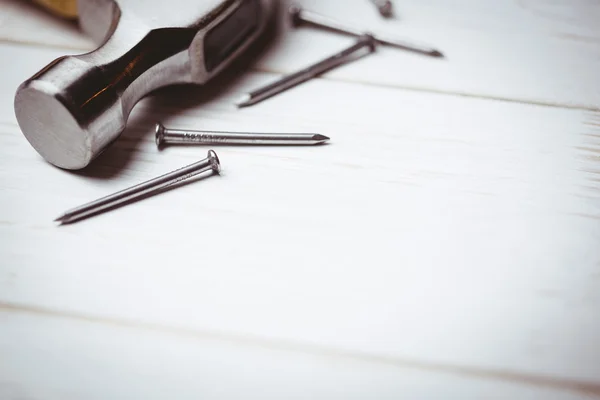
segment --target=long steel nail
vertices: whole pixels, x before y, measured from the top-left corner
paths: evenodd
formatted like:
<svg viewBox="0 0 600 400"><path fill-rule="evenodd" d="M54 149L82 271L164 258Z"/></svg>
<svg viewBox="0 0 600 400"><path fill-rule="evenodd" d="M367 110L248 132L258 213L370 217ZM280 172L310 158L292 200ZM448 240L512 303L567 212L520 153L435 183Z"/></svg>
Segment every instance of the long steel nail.
<svg viewBox="0 0 600 400"><path fill-rule="evenodd" d="M375 50L375 41L371 35L361 35L359 39L356 43L340 52L319 62L290 75L285 76L275 82L262 87L244 95L235 103L239 107L243 107L255 104L299 84L349 61L352 55L357 55L355 59L359 57L358 52L364 50L367 52L363 55L371 53Z"/></svg>
<svg viewBox="0 0 600 400"><path fill-rule="evenodd" d="M320 134L310 133L264 133L209 131L169 129L165 127L160 123L156 123L156 143L159 148L166 144L221 144L244 145L311 145L322 144L328 141L329 137Z"/></svg>
<svg viewBox="0 0 600 400"><path fill-rule="evenodd" d="M157 193L159 190L180 182L207 171L211 171L217 174L220 172L220 163L216 153L210 150L206 159L197 162L126 189L83 205L69 210L65 213L55 220L61 224L68 224L116 207Z"/></svg>
<svg viewBox="0 0 600 400"><path fill-rule="evenodd" d="M366 34L371 34L377 43L396 47L405 50L434 57L444 57L441 52L429 46L412 42L401 39L390 37L384 34L375 34L366 32L362 29L343 23L331 18L312 11L306 10L296 5L292 5L289 10L292 22L296 26L303 24L307 24L355 36L360 36Z"/></svg>
<svg viewBox="0 0 600 400"><path fill-rule="evenodd" d="M383 17L388 18L392 16L393 12L393 6L391 0L370 0L378 9L379 12Z"/></svg>

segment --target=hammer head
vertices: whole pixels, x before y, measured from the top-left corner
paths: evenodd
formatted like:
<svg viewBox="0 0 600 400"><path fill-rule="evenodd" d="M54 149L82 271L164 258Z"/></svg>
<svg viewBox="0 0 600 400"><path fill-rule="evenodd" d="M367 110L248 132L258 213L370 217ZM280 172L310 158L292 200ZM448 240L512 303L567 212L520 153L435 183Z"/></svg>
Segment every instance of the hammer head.
<svg viewBox="0 0 600 400"><path fill-rule="evenodd" d="M148 93L162 86L185 83L205 83L220 72L261 36L273 17L276 0L79 0L78 7L81 27L102 44L97 50L83 55L60 57L18 87L15 99L15 113L21 129L30 143L47 161L62 168L77 169L85 167L113 141L118 137L125 127L128 116L135 104Z"/></svg>

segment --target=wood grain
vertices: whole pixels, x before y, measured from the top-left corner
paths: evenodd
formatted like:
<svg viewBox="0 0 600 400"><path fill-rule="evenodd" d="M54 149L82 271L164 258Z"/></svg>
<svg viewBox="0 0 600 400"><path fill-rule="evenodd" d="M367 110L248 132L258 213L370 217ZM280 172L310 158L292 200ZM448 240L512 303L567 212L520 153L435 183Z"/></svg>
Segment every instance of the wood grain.
<svg viewBox="0 0 600 400"><path fill-rule="evenodd" d="M590 394L584 386L558 389L486 376L473 376L457 371L436 371L362 359L326 351L308 351L286 346L276 347L187 332L114 324L86 319L58 317L33 312L17 313L5 309L0 312L0 355L3 361L0 365L0 397L8 399L104 399L130 399L134 398L157 399L175 398L182 399L217 399L245 397L266 399L295 398L361 399L373 396L382 399L396 399L399 393L410 393L413 398L435 398L441 387L448 398L474 399L487 398L492 393L513 398L571 400ZM14 345L14 338L19 338L20 347Z"/></svg>

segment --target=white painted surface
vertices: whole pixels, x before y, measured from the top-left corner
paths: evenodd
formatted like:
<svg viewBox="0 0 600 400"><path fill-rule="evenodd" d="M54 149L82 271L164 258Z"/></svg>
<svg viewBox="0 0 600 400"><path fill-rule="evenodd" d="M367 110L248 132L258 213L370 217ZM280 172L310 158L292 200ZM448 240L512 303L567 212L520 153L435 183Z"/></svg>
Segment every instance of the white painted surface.
<svg viewBox="0 0 600 400"><path fill-rule="evenodd" d="M457 369L429 368L425 366L408 366L393 360L379 360L322 350L261 343L250 340L233 340L215 335L82 319L73 319L35 313L15 313L3 310L0 315L3 328L0 332L0 397L4 399L46 399L51 400L110 399L230 399L239 398L264 399L312 399L316 398L339 399L396 399L403 393L419 399L435 398L443 394L444 398L469 399L489 398L554 399L568 400L583 398L594 390L582 384L563 382L563 388L552 381L516 382L509 377L470 373ZM19 346L15 346L14 338L19 338Z"/></svg>
<svg viewBox="0 0 600 400"><path fill-rule="evenodd" d="M12 97L18 84L56 56L89 45L60 23L41 36L32 28L39 19L13 0L2 3L13 16L0 23L0 59L7 60L0 81L0 263L0 398L288 398L440 398L579 398L600 397L600 246L600 115L593 111L598 102L598 30L590 19L598 8L594 2L527 2L525 8L509 2L441 2L433 0L398 6L403 19L389 24L455 54L483 54L475 64L450 57L446 64L386 50L253 107L237 111L231 102L241 93L278 76L267 71L286 71L345 45L349 40L308 29L285 34L260 63L258 69L207 93L204 88L171 88L146 99L135 109L125 135L86 172L75 174L51 167L39 158L20 133L12 109ZM317 131L332 137L331 145L312 148L214 147L223 162L223 176L200 181L71 226L55 227L51 220L66 209L204 157L207 147L155 149L151 127L156 118L173 127L278 131ZM501 43L503 21L510 21L522 50L535 41L552 52L532 53L522 66ZM378 21L368 1L340 9L349 16L365 8L365 23ZM334 2L312 2L327 13ZM564 105L552 108L522 101ZM491 78L489 64L501 72ZM470 10L472 19L457 10Z"/></svg>

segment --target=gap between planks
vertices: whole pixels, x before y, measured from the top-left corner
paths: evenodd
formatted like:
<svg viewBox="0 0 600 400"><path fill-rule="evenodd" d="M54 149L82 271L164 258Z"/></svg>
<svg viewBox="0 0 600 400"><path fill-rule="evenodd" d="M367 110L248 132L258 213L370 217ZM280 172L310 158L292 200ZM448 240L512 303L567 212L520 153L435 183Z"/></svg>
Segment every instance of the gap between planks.
<svg viewBox="0 0 600 400"><path fill-rule="evenodd" d="M160 325L155 323L108 317L86 315L76 312L60 311L47 308L0 302L0 310L17 314L26 314L93 323L117 327L124 329L133 329L160 332L176 336L234 343L266 349L276 350L353 360L359 362L364 362L434 372L487 380L498 381L550 389L567 391L589 396L600 398L600 382L595 382L540 375L525 372L511 371L501 369L481 368L474 366L456 365L370 354L362 352L351 351L340 348L325 347L320 345L273 338L268 338L256 335L212 330Z"/></svg>

